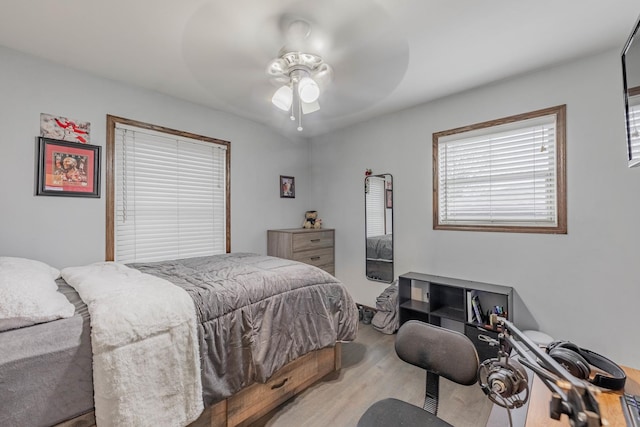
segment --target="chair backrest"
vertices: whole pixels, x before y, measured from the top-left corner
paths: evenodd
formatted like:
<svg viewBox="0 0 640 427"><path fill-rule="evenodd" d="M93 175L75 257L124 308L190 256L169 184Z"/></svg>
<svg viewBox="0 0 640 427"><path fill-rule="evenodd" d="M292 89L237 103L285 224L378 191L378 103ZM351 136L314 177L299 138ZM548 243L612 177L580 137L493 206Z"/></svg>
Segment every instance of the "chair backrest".
<svg viewBox="0 0 640 427"><path fill-rule="evenodd" d="M403 324L397 332L395 347L398 356L404 361L424 369L429 372L463 385L473 385L477 380L479 361L476 350L471 340L461 333L418 321L412 320Z"/></svg>

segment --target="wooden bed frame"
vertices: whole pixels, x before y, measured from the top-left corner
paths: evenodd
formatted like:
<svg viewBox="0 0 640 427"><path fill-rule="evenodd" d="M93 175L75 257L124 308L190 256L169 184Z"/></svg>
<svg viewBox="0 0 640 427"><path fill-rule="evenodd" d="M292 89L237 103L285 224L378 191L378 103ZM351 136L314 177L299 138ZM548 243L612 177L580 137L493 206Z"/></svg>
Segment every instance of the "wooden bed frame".
<svg viewBox="0 0 640 427"><path fill-rule="evenodd" d="M227 399L206 408L198 419L187 427L226 427L247 426L330 373L341 370L341 343L336 343L335 347L329 347L311 352L289 363L275 373L266 384L256 383L246 387ZM91 427L96 425L94 411L87 413L57 425L54 427Z"/></svg>

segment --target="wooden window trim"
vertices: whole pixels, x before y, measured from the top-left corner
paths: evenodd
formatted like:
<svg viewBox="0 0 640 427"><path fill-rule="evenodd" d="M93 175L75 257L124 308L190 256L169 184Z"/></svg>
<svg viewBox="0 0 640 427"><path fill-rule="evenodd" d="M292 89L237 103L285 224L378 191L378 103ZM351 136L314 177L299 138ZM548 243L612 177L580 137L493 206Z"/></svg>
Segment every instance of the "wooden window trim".
<svg viewBox="0 0 640 427"><path fill-rule="evenodd" d="M231 146L230 142L155 125L111 115L107 115L106 146L106 234L105 261L113 261L115 258L115 241L114 237L115 229L115 217L114 213L115 205L115 130L117 124L128 125L140 128L178 136L227 146L226 147L226 160L225 164L226 182L226 186L225 190L226 194L226 237L226 253L231 252L231 226L230 203L231 198L230 191L230 168Z"/></svg>
<svg viewBox="0 0 640 427"><path fill-rule="evenodd" d="M433 134L432 145L433 177L433 230L441 230L474 231L555 234L567 234L566 170L566 104L489 121L439 132ZM439 193L438 140L442 137L475 130L487 128L553 114L557 116L556 131L556 142L557 146L556 167L557 216L557 225L553 227L525 226L475 225L461 225L439 224Z"/></svg>

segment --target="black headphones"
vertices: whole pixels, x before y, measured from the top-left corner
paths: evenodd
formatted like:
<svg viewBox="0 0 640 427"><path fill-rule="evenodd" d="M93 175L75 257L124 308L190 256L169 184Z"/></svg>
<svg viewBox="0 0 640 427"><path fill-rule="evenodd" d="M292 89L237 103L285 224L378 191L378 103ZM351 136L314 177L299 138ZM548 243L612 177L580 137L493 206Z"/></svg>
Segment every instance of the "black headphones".
<svg viewBox="0 0 640 427"><path fill-rule="evenodd" d="M580 379L584 379L599 387L615 390L623 389L626 381L626 374L619 366L610 360L596 353L578 346L568 341L554 341L547 346L546 350L550 357L551 357L566 369L574 376ZM591 373L590 364L609 374L608 376L596 373L593 379L589 378Z"/></svg>

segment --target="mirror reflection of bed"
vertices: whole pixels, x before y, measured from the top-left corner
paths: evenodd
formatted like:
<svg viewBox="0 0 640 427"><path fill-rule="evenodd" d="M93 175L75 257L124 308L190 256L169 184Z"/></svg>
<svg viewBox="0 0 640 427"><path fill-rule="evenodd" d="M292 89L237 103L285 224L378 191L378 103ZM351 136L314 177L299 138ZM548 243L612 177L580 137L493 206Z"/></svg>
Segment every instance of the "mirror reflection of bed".
<svg viewBox="0 0 640 427"><path fill-rule="evenodd" d="M366 243L366 277L370 280L389 283L394 280L393 235L393 180L391 174L370 175L365 178L365 221Z"/></svg>

